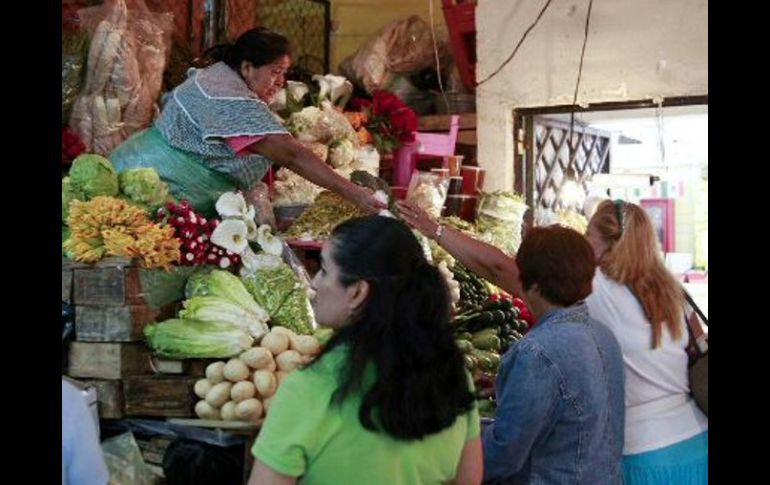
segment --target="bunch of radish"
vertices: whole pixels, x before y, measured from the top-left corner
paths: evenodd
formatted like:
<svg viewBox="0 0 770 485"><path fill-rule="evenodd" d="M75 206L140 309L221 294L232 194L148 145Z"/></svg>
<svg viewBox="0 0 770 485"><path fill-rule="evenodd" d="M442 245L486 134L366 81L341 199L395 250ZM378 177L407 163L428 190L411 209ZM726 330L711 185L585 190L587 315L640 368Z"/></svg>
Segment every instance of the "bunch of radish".
<svg viewBox="0 0 770 485"><path fill-rule="evenodd" d="M298 335L288 328L275 326L261 339L258 345L225 362L220 361L210 364L206 369L206 378L198 380L194 386L194 392L201 399L195 406L196 415L201 419L212 420L237 421L256 423L267 413L272 399L285 376L294 370L309 363L321 350L320 344L315 337L307 335Z"/></svg>
<svg viewBox="0 0 770 485"><path fill-rule="evenodd" d="M239 255L213 244L210 240L212 232L220 223L219 219L212 218L208 220L192 208L188 201L184 200L177 204L170 202L159 208L156 215L157 219L173 227L175 231L175 237L181 241L180 252L181 252L180 265L191 266L207 264L215 265L223 269L237 265L240 261Z"/></svg>

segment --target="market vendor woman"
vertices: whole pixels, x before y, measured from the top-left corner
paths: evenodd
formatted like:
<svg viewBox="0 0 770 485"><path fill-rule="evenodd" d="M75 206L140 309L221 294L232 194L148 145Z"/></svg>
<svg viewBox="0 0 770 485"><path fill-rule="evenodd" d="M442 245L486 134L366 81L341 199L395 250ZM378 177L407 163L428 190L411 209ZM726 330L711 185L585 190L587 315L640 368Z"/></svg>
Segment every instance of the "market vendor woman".
<svg viewBox="0 0 770 485"><path fill-rule="evenodd" d="M110 158L118 171L139 167L154 167L177 198L187 198L195 208L210 214L220 193L237 189L248 192L262 179L273 162L292 170L301 176L354 202L369 212L383 207L367 189L357 186L341 176L310 151L297 142L267 107L271 99L284 85L286 72L290 66L290 50L287 38L263 28L254 28L242 34L235 43L212 47L207 54L215 63L203 69L192 69L188 78L168 95L160 115L151 128L135 134L113 152Z"/></svg>

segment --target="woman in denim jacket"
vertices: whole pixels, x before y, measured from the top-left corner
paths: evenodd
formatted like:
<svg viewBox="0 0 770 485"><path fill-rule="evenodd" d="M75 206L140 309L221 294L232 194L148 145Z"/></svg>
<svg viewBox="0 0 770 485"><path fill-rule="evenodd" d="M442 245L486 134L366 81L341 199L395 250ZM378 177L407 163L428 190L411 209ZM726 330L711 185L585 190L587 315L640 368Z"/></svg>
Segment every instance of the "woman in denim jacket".
<svg viewBox="0 0 770 485"><path fill-rule="evenodd" d="M621 456L624 438L624 385L623 364L619 344L609 329L589 317L584 300L590 293L595 264L592 248L584 237L573 230L558 226L535 228L528 232L514 260L494 247L475 240L451 228L440 226L419 209L407 203L401 203L399 208L404 219L427 236L431 236L462 263L473 271L508 291L522 295L538 320L536 326L503 357L497 380L497 409L494 423L483 432L484 475L487 482L542 484L622 484Z"/></svg>

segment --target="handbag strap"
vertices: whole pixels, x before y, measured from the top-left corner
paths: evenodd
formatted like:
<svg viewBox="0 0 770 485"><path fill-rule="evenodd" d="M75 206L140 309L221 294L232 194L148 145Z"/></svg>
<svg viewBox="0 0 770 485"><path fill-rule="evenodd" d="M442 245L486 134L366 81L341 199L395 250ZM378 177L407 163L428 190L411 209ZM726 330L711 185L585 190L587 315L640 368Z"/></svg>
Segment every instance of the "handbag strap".
<svg viewBox="0 0 770 485"><path fill-rule="evenodd" d="M707 320L700 309L695 303L687 291L683 288L682 290L686 301L690 305L693 310L687 318L686 316L687 325L690 336L694 341L701 355L705 355L708 351L708 338L701 325L700 319L703 319L704 323L708 325Z"/></svg>

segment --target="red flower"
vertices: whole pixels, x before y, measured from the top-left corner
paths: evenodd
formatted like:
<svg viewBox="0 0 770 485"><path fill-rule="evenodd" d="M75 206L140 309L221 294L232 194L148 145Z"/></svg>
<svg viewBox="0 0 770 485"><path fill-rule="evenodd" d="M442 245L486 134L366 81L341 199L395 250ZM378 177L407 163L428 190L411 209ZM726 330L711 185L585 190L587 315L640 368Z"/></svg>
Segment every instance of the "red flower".
<svg viewBox="0 0 770 485"><path fill-rule="evenodd" d="M399 97L394 94L387 91L376 91L373 96L372 107L374 115L389 115L391 111L396 111L406 106L404 104Z"/></svg>
<svg viewBox="0 0 770 485"><path fill-rule="evenodd" d="M372 106L372 101L368 99L364 98L356 97L351 100L348 105L349 110L354 111L363 111L368 109Z"/></svg>
<svg viewBox="0 0 770 485"><path fill-rule="evenodd" d="M70 165L72 161L85 151L85 146L81 141L78 135L70 130L69 128L62 128L62 165Z"/></svg>
<svg viewBox="0 0 770 485"><path fill-rule="evenodd" d="M414 140L414 133L417 129L418 120L415 113L407 107L396 110L390 113L389 120L394 133L398 135L401 141L409 142Z"/></svg>
<svg viewBox="0 0 770 485"><path fill-rule="evenodd" d="M375 144L381 153L387 153L398 147L403 142L410 142L414 140L418 122L416 113L410 108L396 95L390 92L381 90L374 92L372 101L359 98L354 99L350 104L351 109L363 111L370 114L369 119L362 120L361 126L373 135Z"/></svg>

